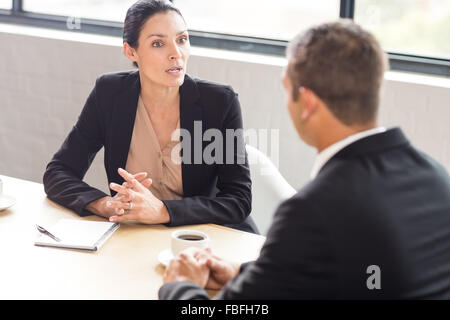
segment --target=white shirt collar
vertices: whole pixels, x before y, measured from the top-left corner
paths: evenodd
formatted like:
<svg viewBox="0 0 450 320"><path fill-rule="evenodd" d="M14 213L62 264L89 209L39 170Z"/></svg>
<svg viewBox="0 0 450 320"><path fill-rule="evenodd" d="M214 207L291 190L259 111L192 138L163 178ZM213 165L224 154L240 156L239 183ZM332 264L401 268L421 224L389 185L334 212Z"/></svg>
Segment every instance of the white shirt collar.
<svg viewBox="0 0 450 320"><path fill-rule="evenodd" d="M321 169L334 155L347 146L363 138L380 133L387 131L383 126L375 128L359 132L349 136L331 145L325 149L320 152L317 156L313 167L310 176L311 180L315 178Z"/></svg>

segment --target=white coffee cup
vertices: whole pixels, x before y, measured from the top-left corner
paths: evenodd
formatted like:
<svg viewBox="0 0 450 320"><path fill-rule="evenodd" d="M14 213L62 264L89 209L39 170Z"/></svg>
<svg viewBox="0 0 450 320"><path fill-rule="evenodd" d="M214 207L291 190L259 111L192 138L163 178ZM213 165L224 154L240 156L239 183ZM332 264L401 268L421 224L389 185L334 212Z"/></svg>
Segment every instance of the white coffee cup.
<svg viewBox="0 0 450 320"><path fill-rule="evenodd" d="M3 183L0 177L0 197L2 197L3 193Z"/></svg>
<svg viewBox="0 0 450 320"><path fill-rule="evenodd" d="M210 239L208 235L202 232L198 231L185 229L181 229L173 232L171 238L171 250L173 255L176 256L182 251L190 247L194 247L202 249L208 248L210 244Z"/></svg>

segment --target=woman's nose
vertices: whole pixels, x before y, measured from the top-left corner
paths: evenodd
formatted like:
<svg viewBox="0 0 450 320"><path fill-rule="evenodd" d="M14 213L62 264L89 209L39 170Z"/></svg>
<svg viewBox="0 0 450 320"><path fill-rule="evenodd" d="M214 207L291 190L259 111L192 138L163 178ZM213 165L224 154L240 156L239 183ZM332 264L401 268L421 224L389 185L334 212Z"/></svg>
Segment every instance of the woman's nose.
<svg viewBox="0 0 450 320"><path fill-rule="evenodd" d="M181 57L182 55L181 49L178 45L174 44L171 49L170 56L170 60L177 59Z"/></svg>

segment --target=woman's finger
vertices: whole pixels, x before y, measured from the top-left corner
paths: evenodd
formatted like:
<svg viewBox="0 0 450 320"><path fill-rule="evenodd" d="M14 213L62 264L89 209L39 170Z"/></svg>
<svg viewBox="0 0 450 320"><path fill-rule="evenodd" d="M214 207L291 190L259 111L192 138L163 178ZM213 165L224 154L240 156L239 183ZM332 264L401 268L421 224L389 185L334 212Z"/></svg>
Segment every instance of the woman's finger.
<svg viewBox="0 0 450 320"><path fill-rule="evenodd" d="M133 200L131 194L132 193L129 193L125 195L121 195L123 196L119 199L118 200L124 203L127 203Z"/></svg>
<svg viewBox="0 0 450 320"><path fill-rule="evenodd" d="M130 208L130 202L126 202L116 201L111 200L107 202L107 207L111 208L120 209L129 210Z"/></svg>
<svg viewBox="0 0 450 320"><path fill-rule="evenodd" d="M148 189L150 187L152 183L152 179L148 178L144 180L141 183L144 187Z"/></svg>
<svg viewBox="0 0 450 320"><path fill-rule="evenodd" d="M149 178L142 180L141 181L139 179L135 178L136 180L140 181L140 183L146 188L148 189L151 185L152 184L152 180L153 179ZM124 187L127 188L131 188L134 186L129 182L125 182L121 185Z"/></svg>
<svg viewBox="0 0 450 320"><path fill-rule="evenodd" d="M131 192L127 192L126 194L117 193L113 198L113 200L120 201L124 203L126 203L131 201L136 198L134 197L133 199L131 196L132 193ZM129 190L131 190L130 188ZM127 189L128 191L128 188Z"/></svg>
<svg viewBox="0 0 450 320"><path fill-rule="evenodd" d="M110 183L110 188L118 193L122 195L127 195L130 189L115 183Z"/></svg>
<svg viewBox="0 0 450 320"><path fill-rule="evenodd" d="M146 191L147 190L139 181L134 178L134 176L125 170L121 168L119 168L118 171L119 174L124 178L126 182L131 183L133 188L137 191L140 192Z"/></svg>
<svg viewBox="0 0 450 320"><path fill-rule="evenodd" d="M110 222L117 222L134 221L138 221L138 217L137 213L134 213L133 212L126 214L122 215L118 216L120 215L111 216L109 219Z"/></svg>
<svg viewBox="0 0 450 320"><path fill-rule="evenodd" d="M147 172L140 172L138 173L133 175L133 176L136 180L141 181L147 177Z"/></svg>
<svg viewBox="0 0 450 320"><path fill-rule="evenodd" d="M118 171L119 175L123 177L126 182L131 182L134 178L135 180L134 176L125 170L121 168L119 168Z"/></svg>
<svg viewBox="0 0 450 320"><path fill-rule="evenodd" d="M129 190L133 190L137 192L137 193L141 193L141 194L149 190L140 183L140 182L133 178L129 183Z"/></svg>
<svg viewBox="0 0 450 320"><path fill-rule="evenodd" d="M128 202L133 201L135 200L137 195L135 191L130 188L126 188L122 186L115 183L111 183L110 186L111 189L122 195L122 198L119 200L122 202Z"/></svg>
<svg viewBox="0 0 450 320"><path fill-rule="evenodd" d="M123 199L125 195L119 193L115 193L117 194L111 199L118 201L122 201L122 199Z"/></svg>
<svg viewBox="0 0 450 320"><path fill-rule="evenodd" d="M115 214L119 216L123 215L124 213L125 215L125 210L123 209L114 209Z"/></svg>

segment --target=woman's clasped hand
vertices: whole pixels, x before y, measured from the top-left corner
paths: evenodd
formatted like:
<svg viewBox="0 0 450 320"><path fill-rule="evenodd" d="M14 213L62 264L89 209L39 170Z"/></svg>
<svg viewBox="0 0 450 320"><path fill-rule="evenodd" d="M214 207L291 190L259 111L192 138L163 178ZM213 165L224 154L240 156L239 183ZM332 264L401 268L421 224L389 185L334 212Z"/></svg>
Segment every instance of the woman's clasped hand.
<svg viewBox="0 0 450 320"><path fill-rule="evenodd" d="M110 183L110 188L117 192L116 196L109 200L106 205L110 208L114 209L115 214L108 219L113 222L136 221L147 224L154 224L169 223L170 217L167 209L162 201L153 195L149 188L152 182L151 178L147 178L147 173L143 172L134 175L119 167L118 172L126 181L121 185L114 183Z"/></svg>

